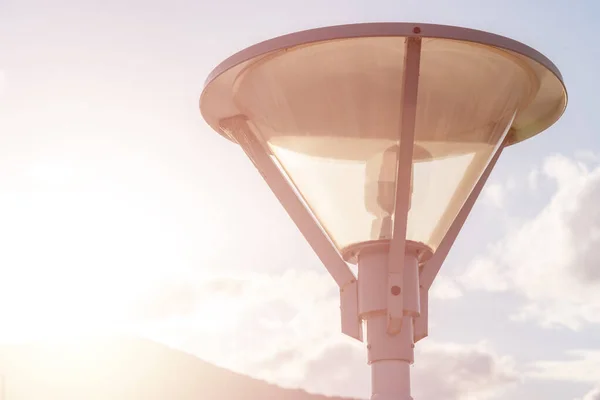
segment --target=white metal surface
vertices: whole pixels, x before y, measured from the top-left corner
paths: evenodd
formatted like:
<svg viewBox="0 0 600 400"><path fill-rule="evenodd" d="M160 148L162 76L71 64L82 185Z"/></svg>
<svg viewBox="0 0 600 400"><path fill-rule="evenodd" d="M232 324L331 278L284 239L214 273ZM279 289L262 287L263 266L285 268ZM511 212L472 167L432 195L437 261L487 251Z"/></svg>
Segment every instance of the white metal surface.
<svg viewBox="0 0 600 400"><path fill-rule="evenodd" d="M403 294L404 300L404 314L414 318L418 317L420 313L419 266L417 259L412 255L409 254L404 256L403 273L403 282L404 290Z"/></svg>
<svg viewBox="0 0 600 400"><path fill-rule="evenodd" d="M341 328L342 332L347 335L360 341L363 341L363 334L362 323L359 314L358 283L354 280L340 289L340 294Z"/></svg>
<svg viewBox="0 0 600 400"><path fill-rule="evenodd" d="M403 277L404 270L403 263L405 252L408 213L411 194L411 184L416 115L416 111L418 89L421 47L421 39L417 37L408 37L406 41L402 95L401 128L399 135L400 143L397 161L398 166L394 213L393 235L390 241L390 246L388 258L388 332L395 334L400 332L405 308ZM399 288L399 293L392 289Z"/></svg>
<svg viewBox="0 0 600 400"><path fill-rule="evenodd" d="M371 369L372 394L371 400L414 400L411 396L410 373L410 363L400 360L385 360L372 364Z"/></svg>
<svg viewBox="0 0 600 400"><path fill-rule="evenodd" d="M364 252L359 255L358 261L359 277L359 306L362 318L366 320L368 361L371 366L372 384L372 399L388 400L397 399L410 399L410 366L414 361L414 332L413 328L414 320L411 315L403 315L402 329L396 334L390 334L387 330L387 296L381 289L386 287L386 274L387 251ZM418 267L416 255L408 254L404 265ZM418 290L409 292L415 297L405 299L410 304L418 304L419 300ZM404 279L411 275L404 274ZM407 281L404 286L409 286Z"/></svg>
<svg viewBox="0 0 600 400"><path fill-rule="evenodd" d="M387 308L387 251L364 251L359 254L358 273L359 303L360 317L366 320L369 316L376 315L384 315Z"/></svg>

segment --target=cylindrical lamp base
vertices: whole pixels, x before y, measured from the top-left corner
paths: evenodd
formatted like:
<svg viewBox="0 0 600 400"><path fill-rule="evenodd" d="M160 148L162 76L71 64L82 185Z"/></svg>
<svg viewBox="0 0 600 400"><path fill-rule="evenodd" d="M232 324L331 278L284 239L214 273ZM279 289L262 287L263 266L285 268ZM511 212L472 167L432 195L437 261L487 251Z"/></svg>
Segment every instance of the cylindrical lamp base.
<svg viewBox="0 0 600 400"><path fill-rule="evenodd" d="M415 255L409 253L404 258L404 279L403 286L404 304L410 309L405 311L401 331L393 335L387 332L387 294L388 290L387 251L360 253L358 257L358 270L359 307L361 318L366 321L368 357L368 361L371 366L372 392L371 400L411 400L410 367L414 359L414 318L419 312L418 260Z"/></svg>

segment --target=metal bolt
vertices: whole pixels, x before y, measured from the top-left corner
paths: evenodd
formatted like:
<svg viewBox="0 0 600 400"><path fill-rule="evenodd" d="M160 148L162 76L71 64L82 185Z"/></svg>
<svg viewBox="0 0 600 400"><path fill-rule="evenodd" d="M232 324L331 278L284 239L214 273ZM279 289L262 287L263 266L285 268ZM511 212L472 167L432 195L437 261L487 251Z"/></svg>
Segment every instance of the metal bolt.
<svg viewBox="0 0 600 400"><path fill-rule="evenodd" d="M391 294L394 296L398 296L401 292L401 288L398 286L392 286L391 289Z"/></svg>
<svg viewBox="0 0 600 400"><path fill-rule="evenodd" d="M413 29L413 33L417 34L421 33L421 29L420 27L416 27L414 28Z"/></svg>

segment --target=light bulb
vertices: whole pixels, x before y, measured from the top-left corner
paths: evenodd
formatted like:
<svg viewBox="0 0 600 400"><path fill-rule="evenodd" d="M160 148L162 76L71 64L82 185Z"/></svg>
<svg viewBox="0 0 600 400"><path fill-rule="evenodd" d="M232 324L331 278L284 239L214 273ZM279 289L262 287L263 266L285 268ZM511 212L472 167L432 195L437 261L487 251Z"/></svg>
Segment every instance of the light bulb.
<svg viewBox="0 0 600 400"><path fill-rule="evenodd" d="M380 240L391 239L393 227L393 219L395 204L396 186L398 162L399 145L394 145L384 151L371 159L366 164L365 189L365 209L375 217L372 226L371 237ZM432 155L420 146L415 145L413 149L413 163L430 160ZM414 164L411 172L410 193L408 205L408 210L410 210L413 190L414 170Z"/></svg>

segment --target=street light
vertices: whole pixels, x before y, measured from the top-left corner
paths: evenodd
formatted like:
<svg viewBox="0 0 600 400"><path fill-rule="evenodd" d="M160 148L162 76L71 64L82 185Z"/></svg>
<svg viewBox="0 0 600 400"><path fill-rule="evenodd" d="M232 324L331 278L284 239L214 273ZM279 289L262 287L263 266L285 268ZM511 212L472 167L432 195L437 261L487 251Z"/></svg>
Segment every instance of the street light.
<svg viewBox="0 0 600 400"><path fill-rule="evenodd" d="M566 91L559 71L544 55L516 41L482 31L439 25L402 23L374 23L327 27L282 36L245 49L224 61L209 75L199 103L202 115L213 129L242 147L341 289L342 333L363 341L362 329L365 322L368 359L372 373L372 400L410 399L410 365L414 360L414 343L428 335L428 291L503 148L534 136L556 122L566 108ZM358 278L351 272L347 263L358 263Z"/></svg>

